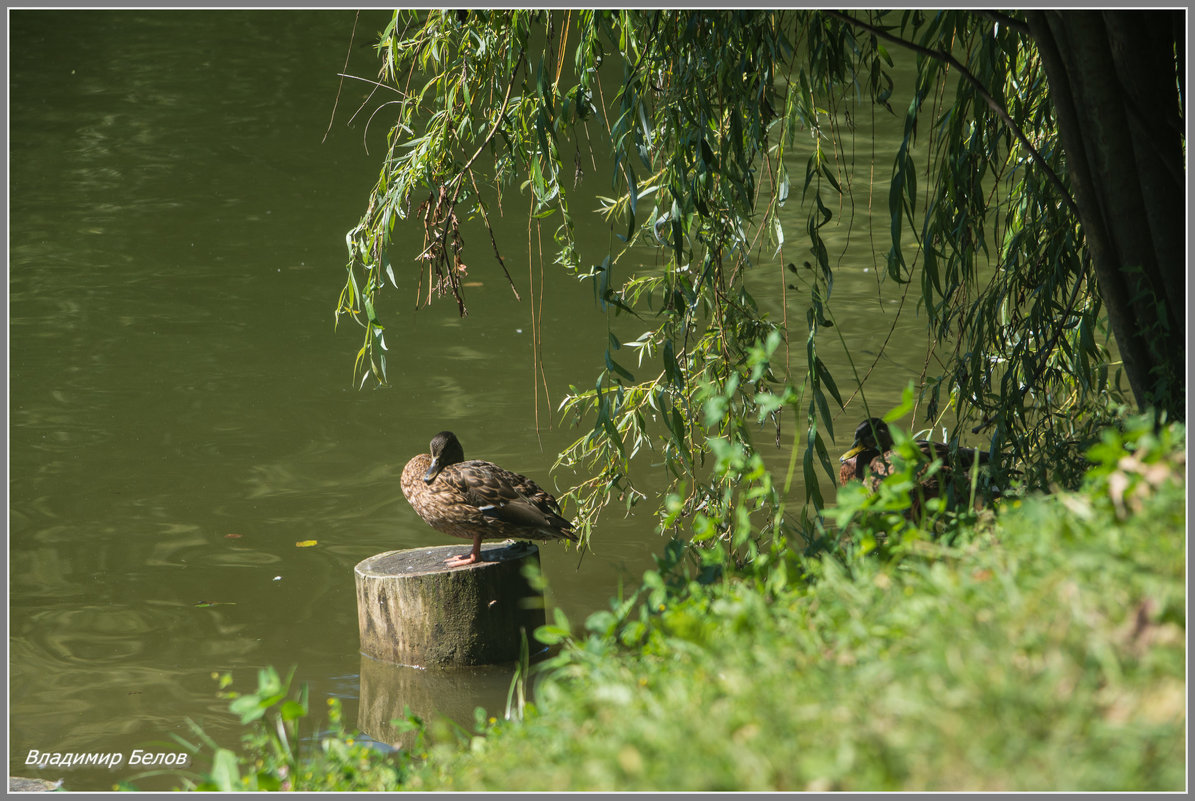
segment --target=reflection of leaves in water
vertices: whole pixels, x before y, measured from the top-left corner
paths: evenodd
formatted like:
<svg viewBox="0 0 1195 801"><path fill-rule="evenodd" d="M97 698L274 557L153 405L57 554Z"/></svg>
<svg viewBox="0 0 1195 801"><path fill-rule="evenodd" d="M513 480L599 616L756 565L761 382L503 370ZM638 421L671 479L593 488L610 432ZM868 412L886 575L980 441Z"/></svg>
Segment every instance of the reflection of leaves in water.
<svg viewBox="0 0 1195 801"><path fill-rule="evenodd" d="M238 539L243 538L243 534L233 533L225 534L225 538L232 539Z"/></svg>
<svg viewBox="0 0 1195 801"><path fill-rule="evenodd" d="M203 608L222 605L236 605L236 602L225 602L200 600L194 603L193 606L197 608Z"/></svg>

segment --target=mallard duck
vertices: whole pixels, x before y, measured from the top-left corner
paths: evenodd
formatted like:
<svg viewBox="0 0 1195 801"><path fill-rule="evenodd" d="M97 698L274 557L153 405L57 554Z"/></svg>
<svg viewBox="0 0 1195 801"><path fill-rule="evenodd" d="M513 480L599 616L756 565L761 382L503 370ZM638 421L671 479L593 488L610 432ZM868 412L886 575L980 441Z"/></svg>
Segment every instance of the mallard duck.
<svg viewBox="0 0 1195 801"><path fill-rule="evenodd" d="M840 484L844 485L853 479L861 479L874 492L881 479L893 472L892 448L893 440L887 423L878 418L869 418L856 427L853 447L840 457ZM917 482L920 496L924 498L938 497L940 488L950 479L952 468L970 471L977 457L982 466L990 461L989 453L970 448L958 448L956 457L952 456L950 448L946 444L917 439L916 443L928 459L942 459L943 466L934 475L927 475L925 468L919 469ZM914 497L914 512L918 506L918 499Z"/></svg>
<svg viewBox="0 0 1195 801"><path fill-rule="evenodd" d="M537 540L577 539L568 520L564 519L556 499L530 479L483 460L464 460L463 447L451 431L442 431L430 441L429 453L417 455L406 464L401 477L402 490L409 503L422 519L438 531L473 541L472 552L445 559L447 567L460 567L479 562L482 540L513 538Z"/></svg>

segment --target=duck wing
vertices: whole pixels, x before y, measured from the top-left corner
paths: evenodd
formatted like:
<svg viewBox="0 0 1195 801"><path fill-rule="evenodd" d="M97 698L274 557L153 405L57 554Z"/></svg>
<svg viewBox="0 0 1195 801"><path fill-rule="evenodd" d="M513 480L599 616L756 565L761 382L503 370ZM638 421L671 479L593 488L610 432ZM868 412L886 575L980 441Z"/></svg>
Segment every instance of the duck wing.
<svg viewBox="0 0 1195 801"><path fill-rule="evenodd" d="M552 495L541 488L532 480L519 474L512 473L501 468L496 468L501 478L505 480L517 493L540 509L562 518L563 514L557 501Z"/></svg>
<svg viewBox="0 0 1195 801"><path fill-rule="evenodd" d="M464 497L467 503L492 520L521 528L543 531L575 540L571 532L571 523L562 517L556 500L529 479L480 460L471 460L452 466L451 475L444 475Z"/></svg>

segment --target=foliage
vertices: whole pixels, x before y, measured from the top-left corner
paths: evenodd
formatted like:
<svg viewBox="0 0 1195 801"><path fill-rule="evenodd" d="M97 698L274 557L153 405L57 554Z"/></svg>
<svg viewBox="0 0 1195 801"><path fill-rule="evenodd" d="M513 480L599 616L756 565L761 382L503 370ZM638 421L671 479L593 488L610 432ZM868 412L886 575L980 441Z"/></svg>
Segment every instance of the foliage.
<svg viewBox="0 0 1195 801"><path fill-rule="evenodd" d="M670 548L637 595L595 615L545 671L522 723L462 750L440 749L409 781L411 789L646 790L1177 790L1185 783L1185 457L1185 432L1179 424L1157 431L1149 419L1131 422L1090 452L1094 465L1081 490L1012 501L996 523L947 542L913 537L883 553L859 548L860 537L819 555L772 554L784 562L704 581L685 574L681 548Z"/></svg>
<svg viewBox="0 0 1195 801"><path fill-rule="evenodd" d="M956 487L948 484L940 497L924 499L923 482L931 478L943 484L941 459L929 460L912 437L899 428L892 427L893 446L889 455L891 470L876 487L866 486L860 481L851 481L839 491L836 506L825 514L841 531L856 530L863 554L878 548L900 547L908 542L935 536L949 537L977 524L976 499L980 497L978 463L972 473L961 478L966 483L966 503L949 503ZM885 421L892 422L906 415L913 405L911 384L905 391L902 404L884 415ZM991 490L990 482L984 480L984 490Z"/></svg>
<svg viewBox="0 0 1195 801"><path fill-rule="evenodd" d="M945 401L993 432L991 447L1025 466L1029 484L1040 487L1058 478L1072 485L1082 472L1062 473L1057 468L1075 464L1095 429L1113 416L1106 407L1108 393L1124 394L1111 380L1106 325L1074 205L1062 179L1066 166L1040 57L1014 20L987 26L976 25L964 14L936 14L901 26L930 54L919 55L917 91L905 115L904 137L894 165L890 199L892 245L888 255L888 273L894 280L915 280L901 237L907 226L922 262L918 278L928 322L947 369L926 382L927 418L934 419ZM924 175L918 175L914 154L919 130L929 139ZM949 97L946 78L952 66L966 72ZM937 56L943 53L958 53L967 66ZM918 177L926 187L918 216ZM1037 456L1051 453L1051 462Z"/></svg>
<svg viewBox="0 0 1195 801"><path fill-rule="evenodd" d="M344 731L335 702L330 700L331 725L300 755L298 723L308 715L305 691L291 698L289 680L263 669L253 694L224 693L232 710L249 728L240 758L195 730L214 756L210 772L186 782L187 789L426 790L963 790L1177 790L1185 782L1185 428L1144 415L1105 432L1088 454L1090 467L1079 490L1010 500L996 521L958 525L951 540L926 538L916 524L887 527L881 515L855 517L851 527L805 549L772 548L730 570L722 562L693 563L693 552L674 539L632 595L589 617L581 634L559 613L536 637L562 647L557 655L533 668L534 700L527 696L528 665L524 654L504 722L479 714L475 730L432 739L422 721L407 715L413 746L394 755L366 747ZM178 738L195 754L201 747Z"/></svg>
<svg viewBox="0 0 1195 801"><path fill-rule="evenodd" d="M204 745L212 752L211 769L205 774L186 778L184 789L207 791L285 790L322 791L362 788L377 790L398 790L423 744L423 724L408 713L402 726L416 735L413 748L386 755L345 729L338 699L328 698L328 725L310 746L303 741L316 733L304 734L299 726L310 714L306 686L293 698L289 690L293 671L284 681L272 667L259 670L257 690L251 693L223 692L221 696L230 700L229 709L248 729L242 739L240 754L218 745L192 721L191 727L201 744L175 738L194 755L200 753ZM218 677L222 691L232 683L228 674Z"/></svg>
<svg viewBox="0 0 1195 801"><path fill-rule="evenodd" d="M338 309L365 328L356 376L386 381L382 296L400 283L387 250L395 224L414 215L425 231L425 249L417 259L417 305L447 294L467 314L462 278L468 269L460 227L471 217L486 229L501 268L492 215L513 183L530 196L530 225L552 227L557 264L591 286L611 325L602 368L591 383L572 386L560 410L584 432L561 454L556 466L584 473L568 494L585 538L609 503L631 506L646 497L636 476L647 459L662 465L669 481L662 521L698 513L725 526L724 512L757 513L781 521L773 489L760 488L752 512L729 510L725 464L759 458L747 420L765 424L800 466L811 519L824 505L817 474L837 475L826 445L844 398L826 360L844 323L833 297L835 263L825 241L829 226L852 226L857 195L843 150L852 113L895 114L894 50L915 55L916 80L889 178L886 292L916 286L933 342L916 408L929 420L986 432L999 470L1015 463L1029 487L1074 486L1095 431L1122 411L1124 399L1065 168L1041 63L1020 17L957 11L876 12L629 10L398 12L379 40L380 85L395 93L377 111L397 114L379 179L361 222L348 234L349 262ZM618 241L608 253L581 252L573 212L585 164L608 164L611 194L601 202ZM792 290L806 313L774 321L762 312L753 293L761 270L776 271L765 283ZM725 400L725 415L695 415L712 393ZM643 328L633 341L616 334L613 317ZM862 386L871 370L845 351L855 379ZM797 246L789 207L799 204L803 243ZM804 365L794 376L791 350L804 340ZM657 265L637 267L652 252Z"/></svg>

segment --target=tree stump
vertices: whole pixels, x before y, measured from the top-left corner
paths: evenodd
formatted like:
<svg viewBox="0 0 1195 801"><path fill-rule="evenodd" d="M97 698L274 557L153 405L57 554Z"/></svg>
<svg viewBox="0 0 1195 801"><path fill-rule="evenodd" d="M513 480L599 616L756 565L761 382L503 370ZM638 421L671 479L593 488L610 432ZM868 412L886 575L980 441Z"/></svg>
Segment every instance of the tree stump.
<svg viewBox="0 0 1195 801"><path fill-rule="evenodd" d="M361 561L355 569L361 649L365 654L379 659L415 667L464 666L513 662L519 658L522 630L534 651L533 629L545 623L543 594L531 588L521 571L530 560L539 565L539 549L530 543L508 541L482 545L481 561L464 567L446 568L442 562L461 548L457 545L386 552Z"/></svg>

